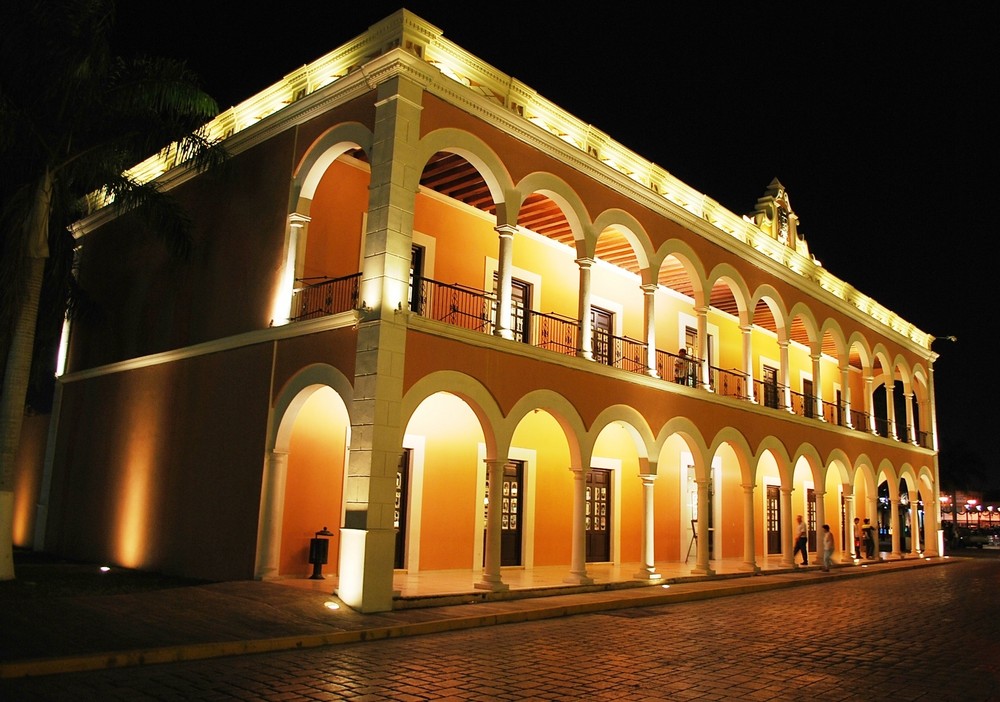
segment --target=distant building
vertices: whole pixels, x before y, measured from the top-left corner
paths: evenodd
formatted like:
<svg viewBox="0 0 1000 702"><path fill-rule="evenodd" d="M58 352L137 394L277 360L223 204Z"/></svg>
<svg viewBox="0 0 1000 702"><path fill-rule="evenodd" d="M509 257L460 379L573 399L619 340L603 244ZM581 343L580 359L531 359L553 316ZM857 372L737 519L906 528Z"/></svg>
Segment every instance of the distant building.
<svg viewBox="0 0 1000 702"><path fill-rule="evenodd" d="M175 262L135 218L100 209L77 225L80 279L106 313L72 325L45 459L33 468L36 504L19 504L16 534L57 554L209 579L306 577L310 537L329 524L330 574L338 576L340 598L365 612L393 607L393 570L465 572L470 587L503 591L505 567L565 566L566 582L586 583L591 562L634 563L637 580L657 580L657 563L690 561L693 572L711 574L718 559L736 559L750 572L768 557L791 565L794 516L806 516L814 551L817 525L832 524L839 550L854 516L878 518L881 485L891 556L940 553L931 337L829 273L811 256L786 188L774 179L752 213L740 217L460 47L419 17L402 10L218 118L210 126L235 156L226 176L199 175L156 158L136 168L137 178L155 179L188 209L196 228L192 260ZM25 452L44 457L45 432L36 432Z"/></svg>

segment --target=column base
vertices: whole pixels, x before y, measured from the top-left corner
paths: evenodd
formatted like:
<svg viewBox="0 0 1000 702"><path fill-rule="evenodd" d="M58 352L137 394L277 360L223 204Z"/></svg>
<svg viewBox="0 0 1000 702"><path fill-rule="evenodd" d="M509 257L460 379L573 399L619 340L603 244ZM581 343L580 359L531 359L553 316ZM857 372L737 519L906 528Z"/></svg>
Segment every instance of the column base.
<svg viewBox="0 0 1000 702"><path fill-rule="evenodd" d="M498 579L496 581L484 579L474 584L474 589L481 590L485 590L493 592L504 592L509 591L509 586Z"/></svg>
<svg viewBox="0 0 1000 702"><path fill-rule="evenodd" d="M740 571L746 572L750 572L755 574L759 574L761 572L761 568L755 563L750 562L746 562L740 565Z"/></svg>
<svg viewBox="0 0 1000 702"><path fill-rule="evenodd" d="M571 573L562 581L567 584L584 585L589 585L594 584L594 580L585 573Z"/></svg>
<svg viewBox="0 0 1000 702"><path fill-rule="evenodd" d="M692 568L691 573L695 575L705 575L712 576L716 574L716 570L709 568L702 568L695 566L697 567Z"/></svg>
<svg viewBox="0 0 1000 702"><path fill-rule="evenodd" d="M634 579L639 580L659 580L663 579L663 576L655 571L655 568L647 568L640 571L633 576Z"/></svg>

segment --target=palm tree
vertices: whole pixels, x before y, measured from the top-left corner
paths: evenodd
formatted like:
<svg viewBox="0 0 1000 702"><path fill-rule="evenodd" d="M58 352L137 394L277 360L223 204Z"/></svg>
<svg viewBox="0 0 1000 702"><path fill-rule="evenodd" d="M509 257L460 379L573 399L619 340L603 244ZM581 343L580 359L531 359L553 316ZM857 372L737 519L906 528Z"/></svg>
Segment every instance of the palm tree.
<svg viewBox="0 0 1000 702"><path fill-rule="evenodd" d="M214 100L198 88L197 79L182 62L144 57L127 60L112 56L110 42L115 10L114 0L6 0L0 8L0 192L0 369L3 379L0 403L0 580L14 579L12 548L14 461L20 438L37 328L48 329L66 313L74 283L67 260L73 245L66 227L87 213L86 202L111 201L118 212L136 210L176 255L185 255L190 247L189 222L173 201L153 183L141 183L129 177L126 170L169 147L190 167L201 171L225 160L225 152L208 138L203 128L219 110ZM54 303L38 315L43 286Z"/></svg>

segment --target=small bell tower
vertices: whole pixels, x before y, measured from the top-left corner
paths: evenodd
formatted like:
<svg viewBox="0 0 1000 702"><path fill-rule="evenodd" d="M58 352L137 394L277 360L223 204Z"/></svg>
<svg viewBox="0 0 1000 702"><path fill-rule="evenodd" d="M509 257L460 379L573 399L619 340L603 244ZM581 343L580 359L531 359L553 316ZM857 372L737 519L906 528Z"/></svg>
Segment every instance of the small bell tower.
<svg viewBox="0 0 1000 702"><path fill-rule="evenodd" d="M759 228L780 243L789 247L805 256L810 257L805 239L798 229L799 219L792 209L787 191L776 177L768 186L763 196L758 198L754 211L747 217Z"/></svg>

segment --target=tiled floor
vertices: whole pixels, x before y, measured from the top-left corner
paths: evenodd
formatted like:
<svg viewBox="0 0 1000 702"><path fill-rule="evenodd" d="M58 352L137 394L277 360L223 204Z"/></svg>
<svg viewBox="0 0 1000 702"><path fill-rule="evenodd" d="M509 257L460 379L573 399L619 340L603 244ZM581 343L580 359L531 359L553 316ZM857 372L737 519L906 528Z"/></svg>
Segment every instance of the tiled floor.
<svg viewBox="0 0 1000 702"><path fill-rule="evenodd" d="M452 594L484 593L475 586L481 579L481 573L468 570L443 570L412 573L397 571L394 576L394 587L401 599L414 599ZM531 568L512 567L501 569L501 580L512 591L522 591L572 587L573 583L566 582L570 574L569 566L544 566ZM635 585L653 581L636 579L640 569L639 563L605 564L587 564L587 575L597 585L625 583ZM693 558L688 563L666 562L656 564L656 571L666 582L691 578L703 579L705 574L696 573ZM716 576L751 576L742 559L711 560L710 566ZM336 575L327 575L322 580L302 579L284 579L279 582L287 585L326 592L337 589ZM776 572L795 569L783 564L780 555L758 559L757 565L761 572ZM852 561L834 560L837 566L855 565ZM821 566L817 557L807 567L817 569Z"/></svg>

